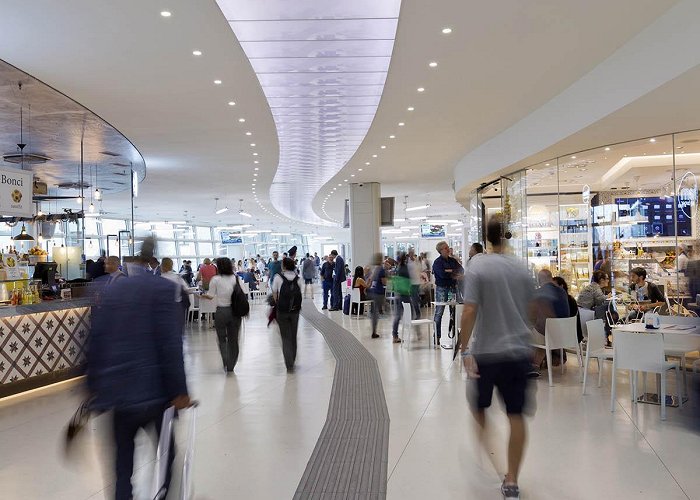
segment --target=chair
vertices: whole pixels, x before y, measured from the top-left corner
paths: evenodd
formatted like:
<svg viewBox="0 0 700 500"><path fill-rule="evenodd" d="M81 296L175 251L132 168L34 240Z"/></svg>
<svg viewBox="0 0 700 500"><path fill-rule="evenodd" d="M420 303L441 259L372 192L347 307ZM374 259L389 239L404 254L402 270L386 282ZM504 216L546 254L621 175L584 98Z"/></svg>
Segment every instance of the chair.
<svg viewBox="0 0 700 500"><path fill-rule="evenodd" d="M596 358L598 366L598 387L601 387L603 362L607 359L612 360L614 356L613 351L605 348L606 342L606 334L603 319L591 320L586 323L586 328L588 336L587 346L584 367L584 373L582 395L586 394L587 375L591 358Z"/></svg>
<svg viewBox="0 0 700 500"><path fill-rule="evenodd" d="M194 321L194 315L196 311L199 315L200 308L199 305L200 299L199 295L195 293L190 296L191 300L190 301L190 305L187 314L187 323L190 323Z"/></svg>
<svg viewBox="0 0 700 500"><path fill-rule="evenodd" d="M692 337L684 335L675 335L669 334L664 336L665 340L664 349L666 356L679 358L682 371L683 385L686 396L688 393L688 385L686 367L686 354L697 351L697 346ZM700 318L692 316L659 316L659 321L661 325L696 325L700 333Z"/></svg>
<svg viewBox="0 0 700 500"><path fill-rule="evenodd" d="M613 348L614 352L613 363L611 401L611 412L615 411L616 393L616 372L620 369L629 369L631 400L633 404L637 402L637 371L655 373L660 375L660 392L659 397L662 421L666 419L666 384L665 371L676 370L676 381L680 407L682 407L681 387L679 365L675 363L666 362L664 352L664 340L662 334L645 334L617 331L613 331Z"/></svg>
<svg viewBox="0 0 700 500"><path fill-rule="evenodd" d="M404 303L403 306L402 325L401 336L407 349L410 350L411 334L411 329L413 326L428 325L429 330L428 341L428 345L431 346L433 335L430 330L434 330L434 320L426 318L420 319L412 319L412 309L409 303Z"/></svg>
<svg viewBox="0 0 700 500"><path fill-rule="evenodd" d="M595 311L588 309L578 307L578 311L579 315L578 315L580 323L583 336L585 340L588 336L587 327L587 323L595 319Z"/></svg>
<svg viewBox="0 0 700 500"><path fill-rule="evenodd" d="M575 316L566 318L547 318L545 325L545 344L531 344L536 348L544 349L546 354L549 384L551 387L553 385L552 376L552 360L551 351L556 349L560 350L562 362L561 367L562 375L564 371L563 352L565 348L570 348L575 350L579 365L579 371L582 371L582 360L580 348L578 341L576 323L578 320Z"/></svg>
<svg viewBox="0 0 700 500"><path fill-rule="evenodd" d="M350 307L352 312L352 305L357 303L357 308L356 317L359 318L360 314L361 307L364 303L370 306L373 304L373 300L361 300L361 293L359 288L353 288L351 292L351 302Z"/></svg>

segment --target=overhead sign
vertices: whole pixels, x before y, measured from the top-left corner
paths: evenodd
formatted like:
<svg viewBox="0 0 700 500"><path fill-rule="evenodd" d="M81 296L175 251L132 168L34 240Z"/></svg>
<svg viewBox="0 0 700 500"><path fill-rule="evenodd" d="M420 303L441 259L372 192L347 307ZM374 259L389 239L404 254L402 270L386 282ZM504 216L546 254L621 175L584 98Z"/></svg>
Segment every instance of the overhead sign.
<svg viewBox="0 0 700 500"><path fill-rule="evenodd" d="M240 233L236 232L221 231L220 235L221 237L221 243L225 245L232 244L242 244L243 242L242 237Z"/></svg>
<svg viewBox="0 0 700 500"><path fill-rule="evenodd" d="M0 168L0 214L4 215L32 217L34 206L32 201L33 179L33 173L16 169L8 169Z"/></svg>

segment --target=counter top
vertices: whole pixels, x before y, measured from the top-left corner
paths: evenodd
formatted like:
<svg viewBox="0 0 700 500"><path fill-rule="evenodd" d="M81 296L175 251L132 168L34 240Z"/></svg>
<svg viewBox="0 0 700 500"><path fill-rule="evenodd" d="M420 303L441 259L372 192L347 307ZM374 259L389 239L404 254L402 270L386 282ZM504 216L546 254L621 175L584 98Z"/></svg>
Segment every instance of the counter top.
<svg viewBox="0 0 700 500"><path fill-rule="evenodd" d="M94 298L90 297L82 297L84 298L69 299L65 300L61 299L43 301L37 304L32 304L13 306L0 307L0 318L53 311L83 307L91 307L94 303Z"/></svg>

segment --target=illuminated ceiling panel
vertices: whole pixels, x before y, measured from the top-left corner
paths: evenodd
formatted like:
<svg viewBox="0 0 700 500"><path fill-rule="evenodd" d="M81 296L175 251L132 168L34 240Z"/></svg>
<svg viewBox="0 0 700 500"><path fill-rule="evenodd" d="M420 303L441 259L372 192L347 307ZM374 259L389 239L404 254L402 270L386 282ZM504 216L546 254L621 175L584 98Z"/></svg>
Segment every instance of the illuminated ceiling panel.
<svg viewBox="0 0 700 500"><path fill-rule="evenodd" d="M400 8L400 0L355 0L351 2L330 2L326 0L300 0L292 2L284 0L251 1L247 0L216 0L255 70L269 103L278 133L280 149L279 165L270 190L271 201L277 210L292 218L315 224L328 224L313 212L312 201L317 192L349 161L363 140L372 122L381 98L391 58Z"/></svg>

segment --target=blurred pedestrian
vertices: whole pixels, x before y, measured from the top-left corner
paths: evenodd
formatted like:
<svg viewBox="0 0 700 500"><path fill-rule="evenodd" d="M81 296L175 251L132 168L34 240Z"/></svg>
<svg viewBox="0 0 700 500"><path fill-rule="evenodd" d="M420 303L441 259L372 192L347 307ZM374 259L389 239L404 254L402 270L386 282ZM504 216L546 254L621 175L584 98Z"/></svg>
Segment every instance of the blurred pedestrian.
<svg viewBox="0 0 700 500"><path fill-rule="evenodd" d="M309 253L306 253L306 257L303 262L302 267L302 275L304 279L304 297L308 296L307 295L307 289L311 290L309 294L313 300L313 281L315 277L316 271L316 267L314 259L310 255Z"/></svg>
<svg viewBox="0 0 700 500"><path fill-rule="evenodd" d="M97 411L112 411L112 432L116 447L116 500L132 499L132 478L135 446L133 441L139 429L154 428L160 435L163 412L171 405L180 410L191 404L186 384L181 336L183 319L173 298L177 289L172 282L154 277L148 266L149 253L154 246L147 241L143 245L141 258L130 269L130 279L117 279L103 291L100 304L92 308L90 343L87 353L87 385L93 399L91 409ZM175 453L173 440L169 461L170 466ZM170 473L169 466L164 486L169 487Z"/></svg>
<svg viewBox="0 0 700 500"><path fill-rule="evenodd" d="M385 265L382 261L382 254L376 253L374 259L374 267L371 272L370 285L368 291L370 299L373 301L371 309L372 331L371 338L380 338L377 332L377 328L380 314L383 310L385 303L385 294L387 279Z"/></svg>
<svg viewBox="0 0 700 500"><path fill-rule="evenodd" d="M301 289L298 284L299 278L295 271L294 261L287 256L282 262L283 273L277 275L272 285L272 293L276 308L276 318L280 331L284 360L288 372L293 372L297 350L297 330L302 298Z"/></svg>
<svg viewBox="0 0 700 500"><path fill-rule="evenodd" d="M330 311L338 311L342 309L342 284L346 279L347 275L346 266L343 258L338 254L337 250L332 250L330 255L334 266L333 286L331 292L331 306Z"/></svg>
<svg viewBox="0 0 700 500"><path fill-rule="evenodd" d="M400 343L401 339L399 338L398 329L400 323L402 319L404 308L404 303L410 304L410 296L411 290L410 275L407 264L407 256L405 252L401 252L397 257L396 273L392 280L392 288L394 292L394 298L395 314L392 327L392 331L393 343Z"/></svg>
<svg viewBox="0 0 700 500"><path fill-rule="evenodd" d="M446 241L440 241L436 246L439 256L434 262L432 268L436 286L435 299L436 302L449 302L457 299L457 286L458 280L462 277L464 270L462 266L455 258L450 256L451 250ZM436 306L434 316L436 335L436 342L439 346L441 335L441 322L445 307L443 304L442 306ZM454 312L454 308L450 306L450 320L453 321Z"/></svg>
<svg viewBox="0 0 700 500"><path fill-rule="evenodd" d="M483 447L486 428L485 409L490 406L494 387L498 389L504 404L510 425L510 437L508 442L507 471L500 490L505 499L519 499L518 477L526 441L526 426L522 415L525 408L531 352L528 304L533 288L527 269L513 257L504 255L502 241L502 225L499 219L493 217L487 226L486 237L493 247L492 253L472 261L465 276L464 305L459 342L463 363L469 378L473 380L469 398L479 429L479 436ZM475 337L470 349L470 338L473 333Z"/></svg>

